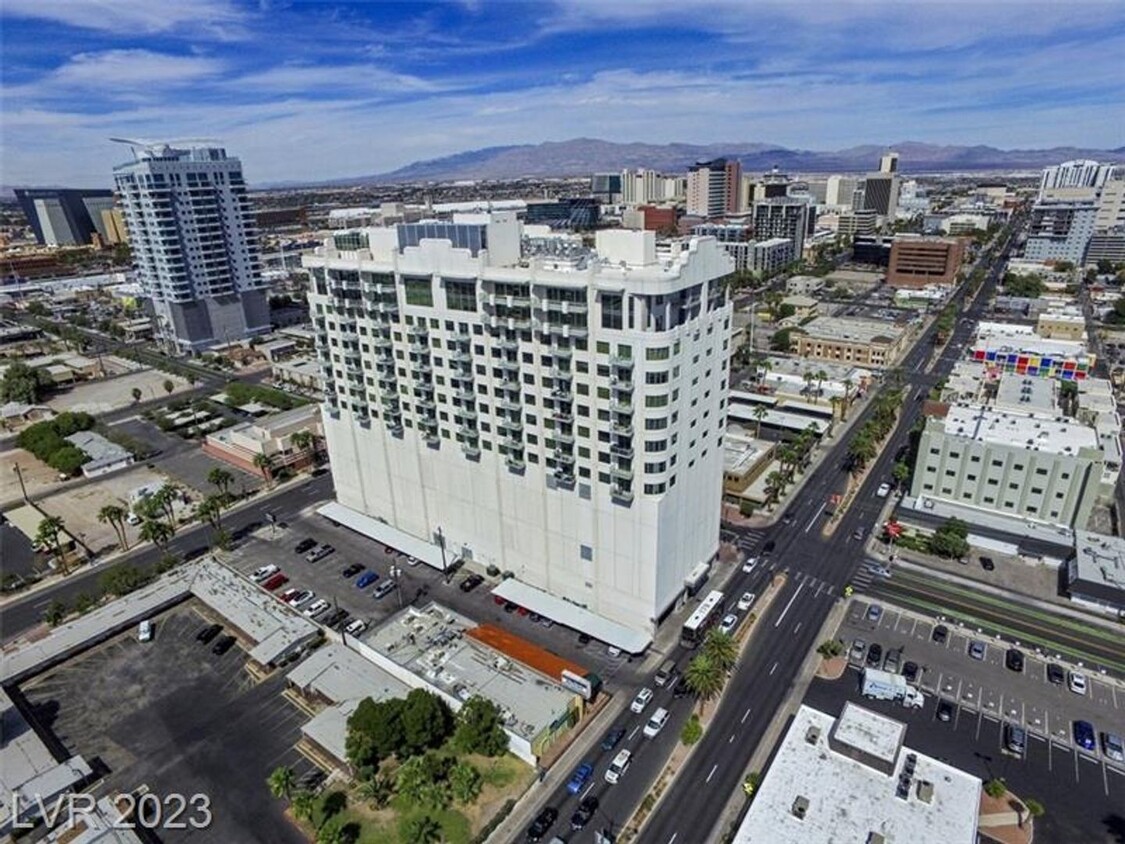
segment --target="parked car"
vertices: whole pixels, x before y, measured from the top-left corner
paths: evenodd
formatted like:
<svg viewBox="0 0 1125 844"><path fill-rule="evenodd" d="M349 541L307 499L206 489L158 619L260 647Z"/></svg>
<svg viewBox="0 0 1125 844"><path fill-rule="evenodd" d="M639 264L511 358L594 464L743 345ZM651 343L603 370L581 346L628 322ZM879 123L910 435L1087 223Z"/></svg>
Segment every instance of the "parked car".
<svg viewBox="0 0 1125 844"><path fill-rule="evenodd" d="M1089 722L1082 720L1077 720L1073 722L1073 732L1075 744L1089 751L1094 751L1096 746L1095 741L1095 732L1093 726Z"/></svg>
<svg viewBox="0 0 1125 844"><path fill-rule="evenodd" d="M345 631L348 635L357 636L359 635L367 629L367 622L361 619L355 619L346 626Z"/></svg>
<svg viewBox="0 0 1125 844"><path fill-rule="evenodd" d="M222 630L222 624L211 624L201 629L196 636L196 641L205 644L210 643Z"/></svg>
<svg viewBox="0 0 1125 844"><path fill-rule="evenodd" d="M322 613L330 607L330 603L326 599L320 598L307 605L302 612L304 616L312 618Z"/></svg>
<svg viewBox="0 0 1125 844"><path fill-rule="evenodd" d="M639 691L630 705L631 711L638 714L644 711L644 710L651 701L654 693L651 688L645 687Z"/></svg>
<svg viewBox="0 0 1125 844"><path fill-rule="evenodd" d="M138 640L143 643L152 641L154 634L154 624L151 620L145 619L140 622L138 632Z"/></svg>
<svg viewBox="0 0 1125 844"><path fill-rule="evenodd" d="M656 710L646 724L643 730L643 736L650 738L654 738L659 734L669 719L669 711L662 707Z"/></svg>
<svg viewBox="0 0 1125 844"><path fill-rule="evenodd" d="M335 551L334 547L328 544L322 544L317 548L309 552L306 556L306 560L310 563L318 562L331 554Z"/></svg>
<svg viewBox="0 0 1125 844"><path fill-rule="evenodd" d="M265 589L269 591L273 591L279 588L288 582L288 577L282 573L278 572L270 577L260 585Z"/></svg>
<svg viewBox="0 0 1125 844"><path fill-rule="evenodd" d="M682 676L673 687L673 697L677 699L694 694L691 688Z"/></svg>
<svg viewBox="0 0 1125 844"><path fill-rule="evenodd" d="M992 559L986 556L983 556L978 559L980 559L980 563L982 567L985 571L995 571L995 565Z"/></svg>
<svg viewBox="0 0 1125 844"><path fill-rule="evenodd" d="M373 597L378 601L396 589L398 585L394 580L388 579L379 584L372 592Z"/></svg>
<svg viewBox="0 0 1125 844"><path fill-rule="evenodd" d="M297 588L290 588L278 595L278 599L284 603L289 603L287 602L302 591Z"/></svg>
<svg viewBox="0 0 1125 844"><path fill-rule="evenodd" d="M1109 759L1120 762L1125 762L1125 745L1122 740L1121 736L1112 733L1104 732L1101 735L1102 748L1104 755Z"/></svg>
<svg viewBox="0 0 1125 844"><path fill-rule="evenodd" d="M360 589L364 589L374 583L378 578L378 574L370 571L365 571L355 582L355 586Z"/></svg>
<svg viewBox="0 0 1125 844"><path fill-rule="evenodd" d="M408 566L416 566L419 562L418 558L408 555L406 558L406 562Z"/></svg>
<svg viewBox="0 0 1125 844"><path fill-rule="evenodd" d="M890 485L886 483L881 483L876 492L877 496L881 498L886 498L889 494L891 489Z"/></svg>
<svg viewBox="0 0 1125 844"><path fill-rule="evenodd" d="M949 630L947 626L943 625L937 625L933 630L931 635L932 641L939 644L943 644L948 640Z"/></svg>
<svg viewBox="0 0 1125 844"><path fill-rule="evenodd" d="M878 622L882 614L882 609L880 605L872 604L868 608L866 614L866 620L873 622Z"/></svg>
<svg viewBox="0 0 1125 844"><path fill-rule="evenodd" d="M867 649L866 641L857 638L853 642L851 648L849 657L852 662L858 663L862 663Z"/></svg>
<svg viewBox="0 0 1125 844"><path fill-rule="evenodd" d="M295 545L295 553L300 554L304 554L317 546L317 541L311 537L307 537Z"/></svg>
<svg viewBox="0 0 1125 844"><path fill-rule="evenodd" d="M341 619L346 618L348 615L347 610L337 609L327 615L321 619L321 623L325 626L334 629Z"/></svg>
<svg viewBox="0 0 1125 844"><path fill-rule="evenodd" d="M526 837L529 842L538 842L542 840L555 822L558 816L558 811L553 807L546 807L541 810L527 830Z"/></svg>
<svg viewBox="0 0 1125 844"><path fill-rule="evenodd" d="M577 646L580 648L584 648L588 645L591 640L590 635L583 633L579 633L577 640Z"/></svg>
<svg viewBox="0 0 1125 844"><path fill-rule="evenodd" d="M504 605L504 611L509 614L515 612L520 609L519 605L512 601L506 601Z"/></svg>
<svg viewBox="0 0 1125 844"><path fill-rule="evenodd" d="M578 794L583 788L591 776L594 770L593 765L587 762L582 762L575 770L567 784L567 790L572 794Z"/></svg>
<svg viewBox="0 0 1125 844"><path fill-rule="evenodd" d="M591 794L581 800L577 809L573 814L571 818L571 828L576 831L584 828L593 817L599 806L599 799L595 796Z"/></svg>
<svg viewBox="0 0 1125 844"><path fill-rule="evenodd" d="M1022 673L1024 666L1024 654L1019 649L1013 648L1009 648L1005 655L1005 664L1008 669L1018 673Z"/></svg>
<svg viewBox="0 0 1125 844"><path fill-rule="evenodd" d="M866 663L869 667L876 668L880 665L882 657L882 648L880 644L876 643L872 643L867 651Z"/></svg>
<svg viewBox="0 0 1125 844"><path fill-rule="evenodd" d="M309 590L303 590L289 600L288 603L293 609L300 609L316 598L315 593Z"/></svg>
<svg viewBox="0 0 1125 844"><path fill-rule="evenodd" d="M953 719L954 709L953 705L948 699L941 699L938 703L936 711L936 716L939 721L945 722L949 722Z"/></svg>
<svg viewBox="0 0 1125 844"><path fill-rule="evenodd" d="M749 592L744 592L737 603L737 609L741 611L745 611L749 609L756 599L755 593Z"/></svg>
<svg viewBox="0 0 1125 844"><path fill-rule="evenodd" d="M748 557L741 568L744 573L752 573L759 561L759 557Z"/></svg>
<svg viewBox="0 0 1125 844"><path fill-rule="evenodd" d="M364 570L363 564L353 563L344 568L341 572L341 576L346 579L350 579Z"/></svg>
<svg viewBox="0 0 1125 844"><path fill-rule="evenodd" d="M1005 723L1004 732L1004 743L1007 750L1021 757L1025 755L1026 749L1027 733L1023 728L1015 724L1009 723Z"/></svg>
<svg viewBox="0 0 1125 844"><path fill-rule="evenodd" d="M859 527L854 530L852 535L852 539L856 541L863 541L866 535L866 528L862 527Z"/></svg>
<svg viewBox="0 0 1125 844"><path fill-rule="evenodd" d="M257 583L263 582L280 570L277 565L270 564L259 568L253 571L250 576L251 580Z"/></svg>
<svg viewBox="0 0 1125 844"><path fill-rule="evenodd" d="M467 593L472 591L484 582L484 577L478 573L473 573L464 578L459 585L460 591Z"/></svg>
<svg viewBox="0 0 1125 844"><path fill-rule="evenodd" d="M605 773L604 778L607 783L616 784L629 768L631 761L631 752L625 748L617 754L610 764Z"/></svg>
<svg viewBox="0 0 1125 844"><path fill-rule="evenodd" d="M737 615L733 614L726 614L723 618L718 626L719 632L728 635L732 635L738 624L739 620Z"/></svg>
<svg viewBox="0 0 1125 844"><path fill-rule="evenodd" d="M903 677L910 683L916 683L921 673L920 667L914 661L906 661L903 666Z"/></svg>
<svg viewBox="0 0 1125 844"><path fill-rule="evenodd" d="M624 728L616 728L609 731L605 736L601 744L602 751L611 751L618 745L627 732Z"/></svg>
<svg viewBox="0 0 1125 844"><path fill-rule="evenodd" d="M1074 694L1085 695L1088 687L1086 676L1078 672L1070 671L1068 679L1068 687Z"/></svg>
<svg viewBox="0 0 1125 844"><path fill-rule="evenodd" d="M1056 685L1062 685L1066 679L1066 674L1062 667L1058 664L1053 662L1047 664L1046 675L1049 682Z"/></svg>
<svg viewBox="0 0 1125 844"><path fill-rule="evenodd" d="M792 523L795 519L795 513L792 511L786 511L783 515L782 519L782 523L787 525Z"/></svg>
<svg viewBox="0 0 1125 844"><path fill-rule="evenodd" d="M399 552L390 545L384 545L384 552L389 555L397 556Z"/></svg>
<svg viewBox="0 0 1125 844"><path fill-rule="evenodd" d="M212 654L221 656L230 650L234 645L236 641L235 637L231 635L225 635L216 641L211 650Z"/></svg>
<svg viewBox="0 0 1125 844"><path fill-rule="evenodd" d="M900 663L901 651L894 649L888 651L884 660L883 670L892 673L898 673Z"/></svg>
<svg viewBox="0 0 1125 844"><path fill-rule="evenodd" d="M763 557L770 555L775 549L776 545L776 541L771 539L766 542L763 546L761 552Z"/></svg>
<svg viewBox="0 0 1125 844"><path fill-rule="evenodd" d="M339 630L344 630L350 621L351 617L350 613L345 610L339 610L339 616L335 622L330 626L334 629Z"/></svg>
<svg viewBox="0 0 1125 844"><path fill-rule="evenodd" d="M968 651L968 655L975 660L984 660L986 653L986 647L985 643L979 640L972 640L969 644Z"/></svg>

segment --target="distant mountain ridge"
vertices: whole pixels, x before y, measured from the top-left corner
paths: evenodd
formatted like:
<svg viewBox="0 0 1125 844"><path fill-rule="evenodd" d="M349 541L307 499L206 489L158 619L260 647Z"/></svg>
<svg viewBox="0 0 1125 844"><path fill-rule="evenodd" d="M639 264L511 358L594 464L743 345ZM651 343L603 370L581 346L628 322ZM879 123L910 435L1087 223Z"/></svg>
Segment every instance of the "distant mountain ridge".
<svg viewBox="0 0 1125 844"><path fill-rule="evenodd" d="M696 161L720 157L738 158L747 172L762 172L777 167L783 171L814 173L875 171L881 154L890 149L898 152L903 173L928 173L993 170L1037 169L1076 157L1125 162L1125 147L1109 150L1062 147L1047 149L1004 150L984 145L966 146L933 144L909 141L886 145L867 144L833 151L791 149L775 144L748 142L716 143L704 145L677 143L668 144L618 143L589 138L575 139L537 144L490 147L417 162L384 174L336 180L332 184L371 182L406 182L588 175L592 173L643 167L670 173L683 172Z"/></svg>

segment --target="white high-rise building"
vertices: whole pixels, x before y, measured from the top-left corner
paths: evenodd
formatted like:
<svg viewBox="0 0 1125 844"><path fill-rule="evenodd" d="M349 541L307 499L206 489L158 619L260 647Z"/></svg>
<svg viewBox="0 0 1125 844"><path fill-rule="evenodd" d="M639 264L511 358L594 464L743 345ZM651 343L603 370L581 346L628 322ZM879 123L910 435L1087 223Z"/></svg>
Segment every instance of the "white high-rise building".
<svg viewBox="0 0 1125 844"><path fill-rule="evenodd" d="M636 170L624 169L621 174L623 203L627 205L636 205L662 201L664 197L664 178L654 170L646 169Z"/></svg>
<svg viewBox="0 0 1125 844"><path fill-rule="evenodd" d="M593 252L578 239L519 224L513 213L456 216L453 223L425 222L339 233L302 260L312 276L309 294L327 386L324 424L338 501L330 506L332 517L441 568L458 557L513 573L500 589L530 609L573 626L593 624L598 638L638 650L682 594L689 571L710 561L718 550L731 309L721 283L734 264L712 237L657 244L654 231L599 230Z"/></svg>
<svg viewBox="0 0 1125 844"><path fill-rule="evenodd" d="M1089 189L1089 198L1094 198L1097 192L1114 173L1116 165L1088 160L1071 160L1043 169L1038 199L1042 200L1050 198L1065 199L1078 199L1087 198L1074 193L1075 190Z"/></svg>
<svg viewBox="0 0 1125 844"><path fill-rule="evenodd" d="M224 149L210 147L174 148L168 144L132 144L134 161L114 167L115 186L119 195L142 288L153 303L160 337L184 352L195 352L270 331L268 302L263 281L253 212L246 190L239 158L228 158Z"/></svg>
<svg viewBox="0 0 1125 844"><path fill-rule="evenodd" d="M857 188L859 180L854 177L838 175L832 175L828 177L825 196L825 203L830 206L843 207L852 207L853 195Z"/></svg>

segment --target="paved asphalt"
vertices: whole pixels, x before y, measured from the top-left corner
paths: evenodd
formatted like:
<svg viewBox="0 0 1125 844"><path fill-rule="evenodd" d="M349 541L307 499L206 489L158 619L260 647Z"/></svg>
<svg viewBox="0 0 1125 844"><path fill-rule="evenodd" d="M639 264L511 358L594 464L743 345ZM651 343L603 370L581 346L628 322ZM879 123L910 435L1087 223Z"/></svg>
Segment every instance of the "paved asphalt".
<svg viewBox="0 0 1125 844"><path fill-rule="evenodd" d="M796 516L792 525L774 525L766 535L776 543L775 564L790 576L758 633L754 645L731 678L721 703L702 741L645 827L644 840L658 844L669 844L719 839L723 831L713 829L731 795L739 789L745 766L790 690L801 665L831 608L864 560L863 543L850 537L860 525L870 532L885 502L874 494L877 485L889 479L895 452L921 414L921 402L908 397L887 446L874 462L867 479L830 539L820 536L825 500L839 480L850 437L839 442L814 471L796 503L789 508ZM982 290L967 314L969 321L959 321L943 354L931 373L925 372L926 362L933 355L933 327L920 337L900 365L909 388L928 392L959 358L1000 274L1007 247L992 250L995 256ZM645 792L663 765L663 757L650 754L634 761L633 779L645 781ZM747 576L742 575L729 585L730 594L739 593ZM852 430L857 431L872 410L869 406ZM963 290L954 299L963 301Z"/></svg>
<svg viewBox="0 0 1125 844"><path fill-rule="evenodd" d="M71 606L81 593L93 593L96 589L96 581L107 565L91 567L68 578L57 586L31 593L4 606L0 611L0 642L9 640L41 622L44 609L51 601L59 600ZM287 521L313 502L332 497L332 476L327 473L297 485L284 487L262 496L246 506L223 515L223 527L232 534L250 524L264 522L267 511L276 515L279 521ZM209 545L210 528L206 525L195 525L179 532L169 546L169 552L184 554ZM150 567L160 560L164 552L149 545L116 559L114 563L127 562L140 568Z"/></svg>

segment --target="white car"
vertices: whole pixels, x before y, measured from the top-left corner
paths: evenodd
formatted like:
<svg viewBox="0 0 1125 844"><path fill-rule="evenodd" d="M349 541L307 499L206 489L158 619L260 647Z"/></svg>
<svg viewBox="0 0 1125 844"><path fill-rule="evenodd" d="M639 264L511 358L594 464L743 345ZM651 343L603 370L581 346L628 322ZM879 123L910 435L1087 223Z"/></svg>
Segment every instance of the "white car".
<svg viewBox="0 0 1125 844"><path fill-rule="evenodd" d="M345 632L350 635L357 636L367 628L367 622L361 619L356 619L347 625Z"/></svg>
<svg viewBox="0 0 1125 844"><path fill-rule="evenodd" d="M301 608L316 598L315 593L307 590L303 590L290 597L286 602L290 606L295 609Z"/></svg>
<svg viewBox="0 0 1125 844"><path fill-rule="evenodd" d="M884 498L888 496L890 492L890 485L886 483L882 483L878 488L876 493L879 498Z"/></svg>
<svg viewBox="0 0 1125 844"><path fill-rule="evenodd" d="M651 688L645 687L640 690L630 705L630 709L635 713L641 713L651 701L654 693Z"/></svg>
<svg viewBox="0 0 1125 844"><path fill-rule="evenodd" d="M721 621L718 627L719 632L730 636L738 625L739 620L737 615L733 614L727 614Z"/></svg>
<svg viewBox="0 0 1125 844"><path fill-rule="evenodd" d="M1069 689L1076 694L1085 695L1087 691L1087 678L1083 674L1073 671L1069 673L1068 682Z"/></svg>
<svg viewBox="0 0 1125 844"><path fill-rule="evenodd" d="M407 556L406 561L407 565L412 566L416 566L419 562L418 558L411 556Z"/></svg>
<svg viewBox="0 0 1125 844"><path fill-rule="evenodd" d="M751 573L759 562L759 557L749 557L744 563L741 570L745 573Z"/></svg>
<svg viewBox="0 0 1125 844"><path fill-rule="evenodd" d="M643 735L649 738L653 738L658 735L668 721L669 713L667 709L661 707L656 710L650 718L643 730Z"/></svg>
<svg viewBox="0 0 1125 844"><path fill-rule="evenodd" d="M623 750L618 753L609 766L604 774L604 778L607 783L616 784L628 769L631 761L631 752L628 750Z"/></svg>
<svg viewBox="0 0 1125 844"><path fill-rule="evenodd" d="M756 599L755 593L749 592L744 592L738 602L736 607L741 611L745 611L749 609Z"/></svg>
<svg viewBox="0 0 1125 844"><path fill-rule="evenodd" d="M303 615L311 618L326 610L330 605L328 601L322 598L320 598L308 605L303 611Z"/></svg>
<svg viewBox="0 0 1125 844"><path fill-rule="evenodd" d="M262 582L280 571L277 565L270 564L259 568L252 572L250 576L251 580L258 583Z"/></svg>

